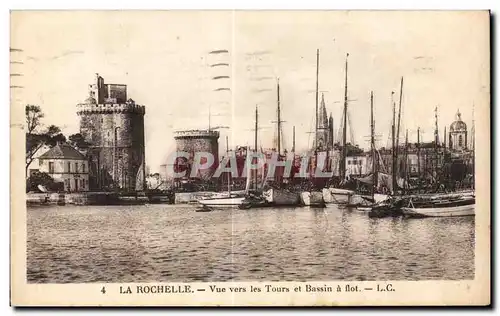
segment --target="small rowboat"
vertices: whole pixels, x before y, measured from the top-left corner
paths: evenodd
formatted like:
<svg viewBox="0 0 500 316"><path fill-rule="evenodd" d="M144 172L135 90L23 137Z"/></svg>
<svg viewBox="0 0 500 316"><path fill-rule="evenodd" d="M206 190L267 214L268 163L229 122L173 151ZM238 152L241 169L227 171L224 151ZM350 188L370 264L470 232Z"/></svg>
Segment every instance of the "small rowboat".
<svg viewBox="0 0 500 316"><path fill-rule="evenodd" d="M435 203L424 205L426 204L420 205L416 207L410 202L410 206L401 208L404 217L445 217L468 216L475 216L475 198L465 198L463 199L456 200L450 201L440 201Z"/></svg>

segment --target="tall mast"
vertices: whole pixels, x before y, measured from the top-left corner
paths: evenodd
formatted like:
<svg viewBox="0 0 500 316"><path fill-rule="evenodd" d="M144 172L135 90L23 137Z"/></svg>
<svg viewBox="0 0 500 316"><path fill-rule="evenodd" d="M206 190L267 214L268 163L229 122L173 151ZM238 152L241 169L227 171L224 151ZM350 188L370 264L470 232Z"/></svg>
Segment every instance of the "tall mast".
<svg viewBox="0 0 500 316"><path fill-rule="evenodd" d="M399 148L399 140L400 130L401 112L402 101L403 85L403 77L401 77L400 88L399 102L398 117L397 129L396 138L396 157L397 159Z"/></svg>
<svg viewBox="0 0 500 316"><path fill-rule="evenodd" d="M318 123L318 116L319 88L319 49L317 49L316 68L316 82L315 101L315 147L317 147L317 142L318 138L317 136L319 124Z"/></svg>
<svg viewBox="0 0 500 316"><path fill-rule="evenodd" d="M226 136L226 154L229 160L229 151L228 140L228 136ZM228 193L230 194L231 189L230 178L231 177L231 173L228 173Z"/></svg>
<svg viewBox="0 0 500 316"><path fill-rule="evenodd" d="M435 128L434 132L435 140L435 148L437 152L437 147L439 142L438 131L438 109L436 105L434 112L435 110Z"/></svg>
<svg viewBox="0 0 500 316"><path fill-rule="evenodd" d="M210 133L211 127L211 107L209 103L208 109L209 113L208 114L208 130Z"/></svg>
<svg viewBox="0 0 500 316"><path fill-rule="evenodd" d="M434 143L435 157L433 165L433 170L432 172L433 176L436 175L437 178L439 156L438 155L439 132L438 129L438 109L436 105L435 110L435 128L434 133L435 139Z"/></svg>
<svg viewBox="0 0 500 316"><path fill-rule="evenodd" d="M255 111L255 126L254 141L254 145L255 151L257 154L258 148L258 108L256 104Z"/></svg>
<svg viewBox="0 0 500 316"><path fill-rule="evenodd" d="M349 53L346 54L345 69L345 85L344 98L343 129L342 151L342 156L341 163L339 167L341 170L340 174L343 180L345 179L346 166L346 157L347 153L346 144L346 133L347 117L348 95L347 96L348 89L347 85L348 81L347 82L348 70L348 61Z"/></svg>
<svg viewBox="0 0 500 316"><path fill-rule="evenodd" d="M417 170L419 182L418 182L420 187L420 182L421 176L420 171L421 173L420 162L420 127L418 127L417 132Z"/></svg>
<svg viewBox="0 0 500 316"><path fill-rule="evenodd" d="M295 126L293 126L293 137L292 148L292 152L295 152Z"/></svg>
<svg viewBox="0 0 500 316"><path fill-rule="evenodd" d="M254 143L255 148L255 152L257 155L258 149L258 109L256 104L255 115L255 134L254 138L255 144ZM257 174L258 174L256 169L255 172L255 190L257 190Z"/></svg>
<svg viewBox="0 0 500 316"><path fill-rule="evenodd" d="M475 148L475 117L474 108L475 106L473 102L472 117L472 119L471 142L472 151L474 152Z"/></svg>
<svg viewBox="0 0 500 316"><path fill-rule="evenodd" d="M277 146L278 158L281 152L281 119L280 100L280 94L279 77L277 80L277 130L278 128L277 135Z"/></svg>
<svg viewBox="0 0 500 316"><path fill-rule="evenodd" d="M472 145L472 189L476 188L475 187L475 115L474 110L475 106L473 102L472 117L472 129L471 134L472 141L471 139Z"/></svg>
<svg viewBox="0 0 500 316"><path fill-rule="evenodd" d="M376 191L378 177L376 157L375 138L374 134L375 132L374 112L373 107L373 91L371 91L370 99L371 111L371 120L370 118L371 126L371 139L372 161L372 171L373 175L372 192L372 197L375 193L375 189Z"/></svg>
<svg viewBox="0 0 500 316"><path fill-rule="evenodd" d="M393 108L392 129L392 180L393 194L397 193L396 192L397 183L396 174L396 165L397 167L396 159L397 155L396 154L396 149L395 128L395 109L396 105L394 101L394 91L392 91L391 94L391 101Z"/></svg>
<svg viewBox="0 0 500 316"><path fill-rule="evenodd" d="M405 144L405 166L405 171L404 180L405 178L404 188L405 192L407 190L409 174L408 163L408 129L406 129Z"/></svg>
<svg viewBox="0 0 500 316"><path fill-rule="evenodd" d="M446 147L447 143L446 139L447 129L445 125L444 129L444 133L443 142L444 152L446 152Z"/></svg>

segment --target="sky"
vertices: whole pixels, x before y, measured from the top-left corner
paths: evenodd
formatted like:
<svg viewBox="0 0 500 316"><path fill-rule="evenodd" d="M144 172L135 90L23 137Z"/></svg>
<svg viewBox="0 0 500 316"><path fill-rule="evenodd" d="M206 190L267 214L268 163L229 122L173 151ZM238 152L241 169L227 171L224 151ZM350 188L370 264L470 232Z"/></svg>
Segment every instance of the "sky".
<svg viewBox="0 0 500 316"><path fill-rule="evenodd" d="M210 127L220 127L220 148L224 151L226 135L230 146L253 144L254 111L257 105L259 110L259 144L264 147L274 147L277 98L276 85L279 77L284 147L291 149L293 125L296 129L296 148L304 151L312 146L315 113L316 49L320 49L319 82L320 97L324 94L327 112L332 113L337 137L342 115L346 53L348 53L348 140L368 149L370 130L370 91L374 93L375 131L378 147L389 145L392 115L391 92L395 91L395 101L399 102L400 79L404 78L401 108L401 142L407 128L411 143L416 141L419 126L423 142L433 140L434 126L434 108L438 107L440 137L453 121L459 109L470 130L474 114L489 109L489 17L487 12L443 11L113 11L12 11L11 16L11 47L23 51L11 53L11 59L24 64L11 64L11 73L23 74L11 78L11 85L24 86L13 95L12 104L39 104L45 113L44 125L59 125L67 136L78 131L80 126L75 106L88 96L88 87L98 72L107 83L128 84L128 96L146 107L145 125L146 163L155 172L175 148L174 131L185 129L205 129ZM215 50L227 50L227 53L210 54Z"/></svg>

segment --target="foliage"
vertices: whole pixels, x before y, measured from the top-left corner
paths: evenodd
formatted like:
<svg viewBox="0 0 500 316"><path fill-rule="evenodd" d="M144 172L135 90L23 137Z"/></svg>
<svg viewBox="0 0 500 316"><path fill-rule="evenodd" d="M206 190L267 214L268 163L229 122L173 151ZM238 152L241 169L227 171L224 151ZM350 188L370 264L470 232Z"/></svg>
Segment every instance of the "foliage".
<svg viewBox="0 0 500 316"><path fill-rule="evenodd" d="M88 149L89 145L90 145L84 138L80 133L75 133L77 134L73 134L68 137L70 145L80 150L83 150Z"/></svg>
<svg viewBox="0 0 500 316"><path fill-rule="evenodd" d="M61 182L55 182L53 178L49 174L42 172L37 171L30 175L31 176L27 179L26 188L27 192L32 191L39 191L38 184L43 186L50 191L59 191L63 190L64 184Z"/></svg>
<svg viewBox="0 0 500 316"><path fill-rule="evenodd" d="M26 105L25 109L27 130L26 133L26 176L27 174L28 168L34 159L37 152L45 145L51 147L55 146L59 142L63 142L67 140L61 132L60 128L54 125L50 125L46 130L40 131L42 125L41 120L44 116L39 105Z"/></svg>
<svg viewBox="0 0 500 316"><path fill-rule="evenodd" d="M25 110L26 118L27 130L27 134L33 134L38 127L39 127L41 123L41 119L45 116L41 110L40 106L36 105L26 105Z"/></svg>

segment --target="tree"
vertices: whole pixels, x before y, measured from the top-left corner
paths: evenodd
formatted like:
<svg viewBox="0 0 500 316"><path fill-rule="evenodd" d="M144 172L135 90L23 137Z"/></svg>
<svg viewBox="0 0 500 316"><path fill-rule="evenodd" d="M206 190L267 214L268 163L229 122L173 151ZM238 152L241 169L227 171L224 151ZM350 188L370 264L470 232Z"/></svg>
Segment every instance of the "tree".
<svg viewBox="0 0 500 316"><path fill-rule="evenodd" d="M88 149L89 145L90 145L80 133L75 133L77 134L73 134L68 137L70 145L80 150L84 150Z"/></svg>
<svg viewBox="0 0 500 316"><path fill-rule="evenodd" d="M63 182L55 182L51 176L46 173L37 171L30 175L30 176L27 180L26 188L27 192L31 191L35 191L39 190L37 185L41 185L50 191L59 191L63 190L64 186Z"/></svg>
<svg viewBox="0 0 500 316"><path fill-rule="evenodd" d="M39 131L42 125L41 119L45 116L38 105L26 105L25 109L27 129L26 134L26 161L25 172L27 177L29 166L35 158L36 153L45 145L52 147L56 145L59 141L63 142L66 141L65 136L61 133L60 128L54 125L50 125L45 131L41 132Z"/></svg>
<svg viewBox="0 0 500 316"><path fill-rule="evenodd" d="M40 106L36 105L26 105L25 109L27 128L27 134L33 134L36 130L41 124L41 120L44 116L43 112L41 110Z"/></svg>

